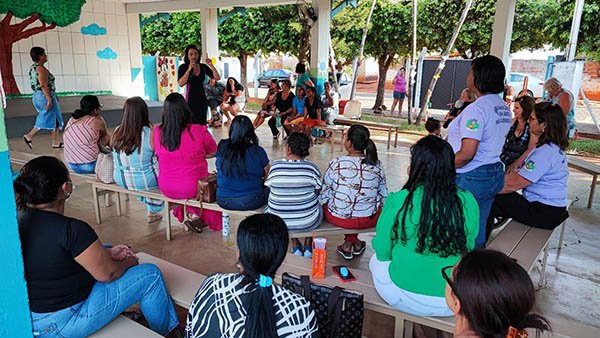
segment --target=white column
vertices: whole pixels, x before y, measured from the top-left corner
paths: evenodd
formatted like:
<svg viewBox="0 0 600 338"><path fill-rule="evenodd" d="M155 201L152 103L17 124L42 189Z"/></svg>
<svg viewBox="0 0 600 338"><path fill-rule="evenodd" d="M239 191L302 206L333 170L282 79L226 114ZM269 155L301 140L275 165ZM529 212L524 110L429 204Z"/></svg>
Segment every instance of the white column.
<svg viewBox="0 0 600 338"><path fill-rule="evenodd" d="M218 14L217 8L200 8L201 16L201 36L202 34L201 50L202 54L201 59L203 60L208 52L209 57L214 58L219 58L218 33Z"/></svg>
<svg viewBox="0 0 600 338"><path fill-rule="evenodd" d="M140 27L139 14L127 14L128 39L129 45L129 53L131 84L126 86L126 90L122 91L121 95L134 96L144 96L144 81L142 61L142 49Z"/></svg>
<svg viewBox="0 0 600 338"><path fill-rule="evenodd" d="M510 73L510 50L512 31L516 4L516 0L496 0L496 8L493 29L490 53L495 56L501 59L506 66L507 74Z"/></svg>
<svg viewBox="0 0 600 338"><path fill-rule="evenodd" d="M571 27L569 43L566 50L566 61L573 61L576 55L576 49L582 13L583 12L584 0L576 0L576 3Z"/></svg>
<svg viewBox="0 0 600 338"><path fill-rule="evenodd" d="M331 5L330 0L312 0L312 4L318 19L311 29L311 43L310 74L319 94L323 92L323 85L326 80L327 82L328 75L329 39Z"/></svg>

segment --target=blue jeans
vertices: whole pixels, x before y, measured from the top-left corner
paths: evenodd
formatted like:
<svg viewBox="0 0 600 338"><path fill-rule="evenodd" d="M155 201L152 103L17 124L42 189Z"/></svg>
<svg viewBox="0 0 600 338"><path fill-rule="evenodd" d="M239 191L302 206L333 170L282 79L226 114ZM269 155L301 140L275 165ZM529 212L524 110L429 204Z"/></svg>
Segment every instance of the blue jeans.
<svg viewBox="0 0 600 338"><path fill-rule="evenodd" d="M476 247L481 248L485 247L486 237L486 225L488 216L496 194L501 191L504 185L504 165L500 162L484 165L465 173L457 173L456 178L457 186L464 190L472 193L479 204L480 218L480 222L479 233L476 239Z"/></svg>
<svg viewBox="0 0 600 338"><path fill-rule="evenodd" d="M217 191L217 204L221 207L225 209L234 210L253 210L259 208L267 203L269 192L268 188L264 188L263 190L253 194L246 195L239 197L220 197Z"/></svg>
<svg viewBox="0 0 600 338"><path fill-rule="evenodd" d="M82 302L58 311L49 313L39 313L31 312L34 336L46 338L54 337L58 338L69 337L87 337L108 324L125 310L132 305L138 303L151 329L164 336L179 324L175 309L167 290L160 270L153 264L141 264L130 268L118 279L109 283L96 282L88 298Z"/></svg>
<svg viewBox="0 0 600 338"><path fill-rule="evenodd" d="M67 165L68 169L76 173L83 174L94 174L95 172L96 161L92 161L94 162L86 163L71 163L67 162Z"/></svg>

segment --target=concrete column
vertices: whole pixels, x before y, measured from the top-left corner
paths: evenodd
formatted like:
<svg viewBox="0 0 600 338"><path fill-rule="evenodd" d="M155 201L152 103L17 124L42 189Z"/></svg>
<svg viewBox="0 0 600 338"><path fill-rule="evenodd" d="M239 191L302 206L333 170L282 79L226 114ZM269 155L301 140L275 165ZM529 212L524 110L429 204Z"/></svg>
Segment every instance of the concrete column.
<svg viewBox="0 0 600 338"><path fill-rule="evenodd" d="M131 84L127 86L127 89L122 92L128 96L144 96L144 78L142 70L143 69L142 60L142 50L139 15L137 14L127 14L127 19L128 33L130 66ZM155 82L153 85L156 86Z"/></svg>
<svg viewBox="0 0 600 338"><path fill-rule="evenodd" d="M200 8L201 16L201 33L202 37L201 48L201 60L204 60L206 54L212 58L219 58L218 31L218 13L217 8Z"/></svg>
<svg viewBox="0 0 600 338"><path fill-rule="evenodd" d="M328 78L328 68L329 46L330 43L329 38L331 5L330 0L312 0L312 4L318 19L311 29L311 45L310 72L311 78L315 84L319 96L323 91L323 84Z"/></svg>
<svg viewBox="0 0 600 338"><path fill-rule="evenodd" d="M516 0L496 0L496 8L493 29L490 53L495 56L501 59L505 65L507 72L507 77L510 72L510 50L512 31L516 4Z"/></svg>

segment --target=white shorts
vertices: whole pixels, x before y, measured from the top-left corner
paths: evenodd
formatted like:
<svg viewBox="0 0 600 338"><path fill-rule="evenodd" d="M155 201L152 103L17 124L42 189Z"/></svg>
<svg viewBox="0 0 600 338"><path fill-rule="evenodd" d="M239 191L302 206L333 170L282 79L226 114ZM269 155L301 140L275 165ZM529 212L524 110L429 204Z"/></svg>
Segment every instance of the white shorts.
<svg viewBox="0 0 600 338"><path fill-rule="evenodd" d="M446 317L454 315L447 305L445 297L440 297L423 295L407 291L400 288L390 279L389 268L391 261L381 262L377 258L374 253L370 260L369 268L371 272L375 287L379 295L391 306L399 310L413 315L425 317L431 316L436 317Z"/></svg>

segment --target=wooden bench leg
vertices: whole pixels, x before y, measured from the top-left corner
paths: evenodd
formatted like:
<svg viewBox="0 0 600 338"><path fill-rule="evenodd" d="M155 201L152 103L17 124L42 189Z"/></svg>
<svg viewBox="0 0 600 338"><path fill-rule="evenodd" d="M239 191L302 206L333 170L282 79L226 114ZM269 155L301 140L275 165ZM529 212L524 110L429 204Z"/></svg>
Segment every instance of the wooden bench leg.
<svg viewBox="0 0 600 338"><path fill-rule="evenodd" d="M388 130L388 135L387 148L389 151L391 143L391 138L392 130L390 127Z"/></svg>
<svg viewBox="0 0 600 338"><path fill-rule="evenodd" d="M96 220L97 224L100 224L101 222L100 208L99 201L98 192L96 186L95 187L92 183L93 202L94 207L95 211Z"/></svg>
<svg viewBox="0 0 600 338"><path fill-rule="evenodd" d="M396 126L395 135L394 146L396 149L398 141L398 136L399 130Z"/></svg>
<svg viewBox="0 0 600 338"><path fill-rule="evenodd" d="M121 196L120 192L118 192L116 193L117 197L117 215L120 216L122 215L121 202Z"/></svg>
<svg viewBox="0 0 600 338"><path fill-rule="evenodd" d="M548 244L546 244L543 253L542 265L540 273L540 277L538 285L539 287L543 287L544 286L545 276L545 272L547 263L548 251Z"/></svg>
<svg viewBox="0 0 600 338"><path fill-rule="evenodd" d="M334 153L335 144L333 143L335 143L334 140L335 136L334 138L334 134L333 131L330 139L331 149L331 153Z"/></svg>
<svg viewBox="0 0 600 338"><path fill-rule="evenodd" d="M566 219L561 225L560 238L559 236L558 250L557 255L560 254L561 251L563 247L564 241L564 237L566 225Z"/></svg>
<svg viewBox="0 0 600 338"><path fill-rule="evenodd" d="M395 317L395 324L394 337L397 338L403 338L404 336L404 319L400 317Z"/></svg>
<svg viewBox="0 0 600 338"><path fill-rule="evenodd" d="M597 183L597 175L593 175L592 184L591 183L590 194L588 199L588 203L587 207L589 210L592 206L594 196L595 192L595 188Z"/></svg>
<svg viewBox="0 0 600 338"><path fill-rule="evenodd" d="M107 193L105 195L105 207L110 207L111 204L111 200L110 196L111 192L107 191Z"/></svg>
<svg viewBox="0 0 600 338"><path fill-rule="evenodd" d="M167 225L165 230L166 234L166 240L169 241L171 240L171 227L172 223L171 218L171 214L168 201L164 203L166 203L166 207L165 209L166 214L165 216L167 220Z"/></svg>

